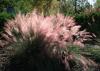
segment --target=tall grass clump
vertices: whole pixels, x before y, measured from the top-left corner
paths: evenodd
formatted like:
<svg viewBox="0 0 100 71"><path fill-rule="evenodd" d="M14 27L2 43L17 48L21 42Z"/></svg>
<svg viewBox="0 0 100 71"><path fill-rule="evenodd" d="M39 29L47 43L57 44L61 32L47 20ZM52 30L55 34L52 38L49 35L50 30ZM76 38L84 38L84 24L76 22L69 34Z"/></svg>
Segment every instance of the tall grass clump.
<svg viewBox="0 0 100 71"><path fill-rule="evenodd" d="M16 32L21 35L23 39L30 38L30 36L39 37L41 36L43 40L44 41L49 42L51 45L51 43L55 43L59 44L59 46L63 47L67 44L65 43L69 43L77 45L84 46L84 42L90 38L92 37L89 32L86 32L86 30L82 30L81 32L80 28L81 26L76 24L74 21L73 17L66 17L61 14L58 14L54 16L47 16L45 17L38 14L34 12L33 13L25 15L18 14L15 18L14 20L11 20L7 22L4 28L5 31L4 32L2 35L3 38L6 38L4 39L10 41L14 41L16 40L16 36L14 36L12 32Z"/></svg>
<svg viewBox="0 0 100 71"><path fill-rule="evenodd" d="M61 14L46 16L47 17L37 14L39 13L34 12L26 15L19 14L15 17L16 18L7 22L4 28L4 32L2 32L1 37L2 35L0 42L0 47L13 47L15 50L16 59L14 59L14 60L18 59L18 55L22 62L19 61L19 64L25 63L23 62L23 58L26 64L28 63L26 62L31 60L32 62L31 57L33 60L33 65L34 63L34 58L38 56L41 61L41 55L44 59L44 57L55 58L57 59L60 60L61 63L64 64L64 70L73 71L72 67L73 68L76 64L79 64L81 66L78 68L82 68L83 71L88 71L90 66L96 66L97 64L90 59L87 58L82 55L77 55L69 51L70 45L76 45L82 47L84 47L84 43L87 41L91 40L92 37L89 32L86 32L86 30L80 30L80 28L81 26L76 24L73 18L74 17L66 16L65 16ZM11 62L14 62L14 61L12 61L13 58L12 57ZM15 66L16 64L17 66L16 62L15 62ZM19 70L17 71L21 71L23 70ZM53 64L48 63L51 65ZM38 60L37 63L39 63ZM39 70L38 70L36 71L41 71ZM58 62L59 65L59 60ZM31 63L30 65L32 65ZM12 71L14 71L13 69ZM40 63L41 65L41 62ZM48 67L47 68L48 70Z"/></svg>

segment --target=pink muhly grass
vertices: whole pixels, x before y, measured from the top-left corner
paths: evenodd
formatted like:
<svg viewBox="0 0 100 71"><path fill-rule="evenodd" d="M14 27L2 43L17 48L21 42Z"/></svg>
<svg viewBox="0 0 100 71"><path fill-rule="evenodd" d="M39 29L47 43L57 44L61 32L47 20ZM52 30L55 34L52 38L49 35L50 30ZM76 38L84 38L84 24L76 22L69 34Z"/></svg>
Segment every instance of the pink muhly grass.
<svg viewBox="0 0 100 71"><path fill-rule="evenodd" d="M66 47L66 45L70 43L76 45L82 46L82 47L84 46L83 42L87 40L88 40L88 38L92 36L88 35L89 33L83 30L84 31L80 31L80 27L82 26L76 24L73 18L74 17L67 16L61 15L63 14L58 14L54 16L55 15L50 16L46 16L46 17L40 15L35 12L25 15L19 14L14 18L16 19L8 21L8 23L6 23L4 28L6 33L11 36L13 39L10 40L14 40L16 39L12 37L14 37L16 36L13 36L12 31L15 30L19 33L20 33L25 40L26 37L30 37L31 34L34 34L33 37L35 36L39 36L38 39L41 36L43 36L43 41L49 42L49 44L56 43L58 43L56 44L60 47ZM75 36L75 38L72 37ZM7 38L8 40L8 37Z"/></svg>

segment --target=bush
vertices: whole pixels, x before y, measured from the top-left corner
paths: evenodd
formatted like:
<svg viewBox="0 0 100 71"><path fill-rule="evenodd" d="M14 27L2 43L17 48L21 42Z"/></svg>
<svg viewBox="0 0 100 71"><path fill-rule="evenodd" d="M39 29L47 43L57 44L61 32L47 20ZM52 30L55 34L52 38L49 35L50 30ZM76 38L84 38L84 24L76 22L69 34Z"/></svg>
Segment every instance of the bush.
<svg viewBox="0 0 100 71"><path fill-rule="evenodd" d="M90 37L93 37L89 34L90 33L85 31L87 30L84 30L80 31L80 27L82 26L76 24L73 18L74 17L68 17L70 16L66 17L68 16L64 17L62 14L58 14L55 16L49 16L45 17L37 14L34 11L33 13L25 15L18 14L15 18L15 20L11 20L6 24L5 25L4 29L7 34L11 36L12 35L14 37L12 33L13 30L18 32L23 38L27 38L34 35L34 36L39 37L37 36L41 36L41 40L42 39L45 41L50 43L50 45L53 43L58 43L56 44L62 47L66 45L66 43L69 43L77 45L84 46L84 42L88 40L89 40ZM11 41L13 40L10 37ZM8 37L7 40L9 39Z"/></svg>
<svg viewBox="0 0 100 71"><path fill-rule="evenodd" d="M28 60L31 66L30 60L31 62L31 58L34 59L35 59L36 56L36 60L40 59L43 56L51 58L55 58L58 59L57 63L60 64L58 63L59 59L63 65L65 70L71 70L71 65L73 68L74 64L77 64L77 60L79 62L78 65L83 66L80 68L84 70L88 70L88 67L92 65L94 66L96 65L93 61L91 64L91 60L89 60L83 56L81 55L77 55L69 51L68 48L70 48L69 46L73 44L79 46L84 47L84 42L91 39L89 38L92 37L89 32L85 32L87 31L85 30L80 31L80 27L82 26L76 24L73 18L74 17L67 16L61 15L63 14L58 14L54 16L45 16L45 17L40 15L35 12L33 12L33 13L25 15L19 14L15 17L15 19L9 21L5 24L4 31L1 35L2 35L1 42L0 46L3 47L8 47L8 45L15 48L15 53L16 55L18 52L18 66L20 63L20 57L21 59L22 66L21 71L22 71L24 63L23 60L24 58L26 65ZM34 63L39 66L38 61L35 61L38 63ZM15 54L15 59L16 60L17 59ZM17 62L16 64L15 62L15 67L16 67ZM37 57L39 55L39 58ZM44 58L43 61L45 60ZM25 67L26 68L27 64ZM13 71L16 69L14 68L14 70ZM32 56L33 54L33 58ZM28 54L30 55L27 55ZM48 59L47 60L48 62Z"/></svg>
<svg viewBox="0 0 100 71"><path fill-rule="evenodd" d="M100 34L99 35L100 31L100 23L99 25L100 21L99 18L100 20L100 12L98 10L97 12L95 11L93 12L85 13L87 12L79 14L75 16L75 18L76 22L82 26L82 29L84 29L84 28L91 32L96 34L98 37Z"/></svg>
<svg viewBox="0 0 100 71"><path fill-rule="evenodd" d="M5 27L4 26L4 23L8 21L6 20L13 18L13 15L10 14L6 12L1 12L3 13L0 13L0 30L3 30L1 28Z"/></svg>

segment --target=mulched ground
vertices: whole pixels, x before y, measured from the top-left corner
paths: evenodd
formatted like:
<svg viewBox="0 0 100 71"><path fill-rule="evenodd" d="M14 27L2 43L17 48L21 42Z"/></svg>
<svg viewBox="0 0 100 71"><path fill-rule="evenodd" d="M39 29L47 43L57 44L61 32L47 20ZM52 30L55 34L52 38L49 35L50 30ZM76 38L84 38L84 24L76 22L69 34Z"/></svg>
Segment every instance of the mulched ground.
<svg viewBox="0 0 100 71"><path fill-rule="evenodd" d="M9 57L13 55L13 50L12 49L8 47L9 48L0 48L0 71L4 71L5 67L5 66L9 61Z"/></svg>

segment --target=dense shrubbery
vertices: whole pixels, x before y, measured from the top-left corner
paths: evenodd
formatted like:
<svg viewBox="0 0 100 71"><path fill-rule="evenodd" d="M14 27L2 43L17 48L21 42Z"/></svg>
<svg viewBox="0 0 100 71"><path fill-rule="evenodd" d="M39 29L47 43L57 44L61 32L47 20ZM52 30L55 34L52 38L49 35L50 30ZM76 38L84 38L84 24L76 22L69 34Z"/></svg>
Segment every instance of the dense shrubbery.
<svg viewBox="0 0 100 71"><path fill-rule="evenodd" d="M20 12L25 14L29 12L30 12L36 8L38 11L39 12L43 14L48 15L55 13L59 12L58 11L58 7L59 1L55 0L27 0L29 1L25 0L0 0L0 25L1 27L4 23L5 21L6 23L6 20L11 18L13 16L9 16L11 15L15 16L16 14Z"/></svg>
<svg viewBox="0 0 100 71"><path fill-rule="evenodd" d="M75 19L77 23L81 25L84 30L84 28L87 29L89 31L95 33L98 37L100 34L99 35L100 31L100 23L99 25L100 21L99 18L100 20L100 11L95 11L97 10L90 12L88 12L88 11L84 13L78 14L75 15Z"/></svg>
<svg viewBox="0 0 100 71"><path fill-rule="evenodd" d="M13 15L6 12L2 12L1 14L0 12L0 30L2 30L4 26L4 23L8 21L8 19L10 19L14 17Z"/></svg>
<svg viewBox="0 0 100 71"><path fill-rule="evenodd" d="M28 0L18 0L20 1L16 0L0 0L0 30L2 30L2 28L5 22L10 19L14 18L15 15L19 12L24 13L24 14L28 12L33 10L33 8L32 4L33 6L32 2L34 1L30 0L26 1Z"/></svg>

